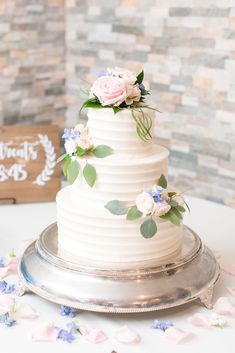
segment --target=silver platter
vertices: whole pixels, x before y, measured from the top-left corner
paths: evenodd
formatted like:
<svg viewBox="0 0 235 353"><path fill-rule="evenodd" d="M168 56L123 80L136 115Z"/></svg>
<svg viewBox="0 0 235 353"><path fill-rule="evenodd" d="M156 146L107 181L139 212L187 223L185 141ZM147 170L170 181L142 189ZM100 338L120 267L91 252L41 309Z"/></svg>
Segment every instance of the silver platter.
<svg viewBox="0 0 235 353"><path fill-rule="evenodd" d="M180 254L174 258L174 261L156 266L148 267L144 264L128 269L118 269L114 268L104 269L97 263L87 263L66 253L62 253L58 250L57 227L55 223L44 230L37 241L33 242L25 251L20 262L19 271L20 280L18 288L18 296L29 290L50 301L80 309L101 312L120 313L143 312L164 309L184 304L199 298L206 307L211 308L213 289L219 275L219 265L211 251L203 245L198 235L188 227L184 227L183 244Z"/></svg>

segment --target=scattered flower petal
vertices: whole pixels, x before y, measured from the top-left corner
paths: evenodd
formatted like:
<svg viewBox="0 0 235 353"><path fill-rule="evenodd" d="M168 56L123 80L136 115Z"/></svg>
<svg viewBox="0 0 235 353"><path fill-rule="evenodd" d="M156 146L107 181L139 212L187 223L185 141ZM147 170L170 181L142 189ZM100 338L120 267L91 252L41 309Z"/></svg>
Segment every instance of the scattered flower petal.
<svg viewBox="0 0 235 353"><path fill-rule="evenodd" d="M22 304L17 304L14 311L13 310L12 315L14 318L23 319L34 319L38 318L39 315L37 313L30 305L25 303L20 303Z"/></svg>
<svg viewBox="0 0 235 353"><path fill-rule="evenodd" d="M235 316L235 308L231 303L227 297L220 297L216 302L214 306L214 310L217 314L224 315Z"/></svg>
<svg viewBox="0 0 235 353"><path fill-rule="evenodd" d="M69 331L73 333L80 333L81 335L80 326L75 322L73 321L71 322L66 325Z"/></svg>
<svg viewBox="0 0 235 353"><path fill-rule="evenodd" d="M2 257L0 257L0 268L5 266L6 259Z"/></svg>
<svg viewBox="0 0 235 353"><path fill-rule="evenodd" d="M63 340L64 341L69 342L67 343L72 343L72 341L76 339L72 332L64 329L59 329L58 332L58 338Z"/></svg>
<svg viewBox="0 0 235 353"><path fill-rule="evenodd" d="M230 294L234 296L235 296L235 288L231 288L229 287L227 288Z"/></svg>
<svg viewBox="0 0 235 353"><path fill-rule="evenodd" d="M35 326L31 332L31 337L33 341L45 341L49 342L56 341L58 336L58 331L52 322L41 322L39 325Z"/></svg>
<svg viewBox="0 0 235 353"><path fill-rule="evenodd" d="M210 326L212 326L222 328L226 326L227 326L227 321L223 318L220 316L216 314L215 314L213 315L212 316L212 317L209 322Z"/></svg>
<svg viewBox="0 0 235 353"><path fill-rule="evenodd" d="M12 294L15 290L15 285L13 284L11 285L7 283L7 282L3 280L4 281L0 281L0 292L6 294Z"/></svg>
<svg viewBox="0 0 235 353"><path fill-rule="evenodd" d="M221 269L227 274L235 276L235 264L233 263L223 263L225 264L221 264Z"/></svg>
<svg viewBox="0 0 235 353"><path fill-rule="evenodd" d="M87 326L81 326L80 329L83 336L88 340L93 343L100 343L106 340L107 338L106 334L100 329L96 328L94 328Z"/></svg>
<svg viewBox="0 0 235 353"><path fill-rule="evenodd" d="M192 335L190 332L186 331L183 330L175 327L169 327L164 333L164 341L169 343L176 344L180 343L181 342L186 339Z"/></svg>
<svg viewBox="0 0 235 353"><path fill-rule="evenodd" d="M15 305L15 300L12 296L4 294L0 296L0 315L1 315L8 313L12 313L10 312L14 311Z"/></svg>
<svg viewBox="0 0 235 353"><path fill-rule="evenodd" d="M75 317L77 313L77 309L75 308L74 308L67 306L61 305L60 311L60 315L64 316L68 316L72 318L74 318Z"/></svg>
<svg viewBox="0 0 235 353"><path fill-rule="evenodd" d="M204 315L200 313L197 313L188 318L188 322L194 326L201 327L207 327L209 326L209 322L207 318Z"/></svg>
<svg viewBox="0 0 235 353"><path fill-rule="evenodd" d="M130 329L126 326L122 326L115 334L115 338L118 339L116 340L122 343L132 344L139 343L141 340L140 336L135 332Z"/></svg>
<svg viewBox="0 0 235 353"><path fill-rule="evenodd" d="M153 325L152 323L151 328L156 329L158 329L164 331L170 327L175 325L170 321L166 321L154 320Z"/></svg>

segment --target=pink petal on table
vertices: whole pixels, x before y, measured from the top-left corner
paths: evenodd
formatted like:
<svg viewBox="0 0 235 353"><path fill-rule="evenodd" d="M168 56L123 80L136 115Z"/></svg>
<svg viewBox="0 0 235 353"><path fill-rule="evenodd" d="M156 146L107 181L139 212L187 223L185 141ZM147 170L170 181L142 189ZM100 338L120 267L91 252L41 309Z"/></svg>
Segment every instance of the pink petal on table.
<svg viewBox="0 0 235 353"><path fill-rule="evenodd" d="M235 276L235 264L233 263L224 263L222 264L221 265L221 269L227 274Z"/></svg>
<svg viewBox="0 0 235 353"><path fill-rule="evenodd" d="M231 295L235 296L235 288L232 288L228 287L227 289Z"/></svg>
<svg viewBox="0 0 235 353"><path fill-rule="evenodd" d="M7 267L1 267L0 270L0 278L3 279L12 274L14 274L14 271L13 271Z"/></svg>
<svg viewBox="0 0 235 353"><path fill-rule="evenodd" d="M115 337L117 340L118 341L122 343L133 344L138 343L141 341L141 337L135 332L128 328L127 326L123 326L115 333Z"/></svg>
<svg viewBox="0 0 235 353"><path fill-rule="evenodd" d="M34 327L30 334L33 341L45 341L49 342L56 341L58 336L58 331L55 327L53 323L49 322L41 322L41 323Z"/></svg>
<svg viewBox="0 0 235 353"><path fill-rule="evenodd" d="M17 273L18 269L19 261L19 257L13 257L9 258L6 262L5 267L8 267L13 273Z"/></svg>
<svg viewBox="0 0 235 353"><path fill-rule="evenodd" d="M39 315L37 313L30 305L25 303L20 303L22 304L18 304L15 309L11 316L15 319L34 319L38 318Z"/></svg>
<svg viewBox="0 0 235 353"><path fill-rule="evenodd" d="M227 297L220 297L216 302L213 307L214 311L218 314L223 315L235 316L235 308L231 303Z"/></svg>
<svg viewBox="0 0 235 353"><path fill-rule="evenodd" d="M93 328L89 326L80 326L80 329L83 336L88 340L93 343L99 343L105 341L107 338L106 334L101 330L97 328Z"/></svg>
<svg viewBox="0 0 235 353"><path fill-rule="evenodd" d="M209 325L208 319L204 315L200 313L197 313L192 316L188 318L188 322L194 326L201 327L208 327Z"/></svg>
<svg viewBox="0 0 235 353"><path fill-rule="evenodd" d="M8 312L12 312L14 310L15 304L15 299L11 296L8 294L2 294L0 297L0 315L2 315Z"/></svg>
<svg viewBox="0 0 235 353"><path fill-rule="evenodd" d="M169 327L164 333L164 341L169 343L176 344L177 344L186 339L192 335L191 332L185 331L181 329L174 327Z"/></svg>
<svg viewBox="0 0 235 353"><path fill-rule="evenodd" d="M213 255L214 255L216 259L220 259L221 257L221 256L220 252L216 251L213 251Z"/></svg>

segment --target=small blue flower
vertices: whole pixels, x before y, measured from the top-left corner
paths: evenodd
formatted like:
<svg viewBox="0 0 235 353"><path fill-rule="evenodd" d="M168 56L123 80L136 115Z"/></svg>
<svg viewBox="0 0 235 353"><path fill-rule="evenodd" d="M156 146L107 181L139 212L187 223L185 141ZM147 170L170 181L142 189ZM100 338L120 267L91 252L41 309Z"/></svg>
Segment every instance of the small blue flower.
<svg viewBox="0 0 235 353"><path fill-rule="evenodd" d="M98 72L97 77L100 78L98 77L109 76L113 76L112 72L107 72L109 71L100 70L102 71Z"/></svg>
<svg viewBox="0 0 235 353"><path fill-rule="evenodd" d="M139 89L141 90L145 90L145 87L143 83L142 83L140 84L139 85Z"/></svg>
<svg viewBox="0 0 235 353"><path fill-rule="evenodd" d="M61 305L60 312L61 315L64 316L68 316L72 318L74 318L75 317L77 313L77 309L75 308L74 308L67 306Z"/></svg>
<svg viewBox="0 0 235 353"><path fill-rule="evenodd" d="M71 139L71 130L67 128L64 129L64 134L63 132L62 138L66 140Z"/></svg>
<svg viewBox="0 0 235 353"><path fill-rule="evenodd" d="M77 143L79 141L81 133L78 130L65 128L63 133L62 138L66 140L64 141L73 140Z"/></svg>
<svg viewBox="0 0 235 353"><path fill-rule="evenodd" d="M162 193L164 190L162 187L158 186L152 191L148 193L153 197L155 203L159 204L161 205L166 203L166 202L162 197Z"/></svg>
<svg viewBox="0 0 235 353"><path fill-rule="evenodd" d="M170 321L165 321L155 320L151 326L151 328L156 329L158 329L162 331L166 331L169 327L171 327L175 325Z"/></svg>
<svg viewBox="0 0 235 353"><path fill-rule="evenodd" d="M2 257L0 257L0 267L4 267L6 262L6 259Z"/></svg>
<svg viewBox="0 0 235 353"><path fill-rule="evenodd" d="M15 291L15 287L14 283L13 285L8 284L7 282L3 280L4 281L0 281L0 292L6 294L10 294L14 292Z"/></svg>
<svg viewBox="0 0 235 353"><path fill-rule="evenodd" d="M14 326L13 325L17 322L14 319L10 318L9 313L6 313L0 316L0 323L4 324L8 327Z"/></svg>
<svg viewBox="0 0 235 353"><path fill-rule="evenodd" d="M73 333L64 329L59 329L58 332L58 338L69 343L70 343L74 340L76 339L74 335L72 334Z"/></svg>
<svg viewBox="0 0 235 353"><path fill-rule="evenodd" d="M68 329L69 332L74 333L78 332L80 333L79 325L75 322L73 321L71 322L66 325Z"/></svg>

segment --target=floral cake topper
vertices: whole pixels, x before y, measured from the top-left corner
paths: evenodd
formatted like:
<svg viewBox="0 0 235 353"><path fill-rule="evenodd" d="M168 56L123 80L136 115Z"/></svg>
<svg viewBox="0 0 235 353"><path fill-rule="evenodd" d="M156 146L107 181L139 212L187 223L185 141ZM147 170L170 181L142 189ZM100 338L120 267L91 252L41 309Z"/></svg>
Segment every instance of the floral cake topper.
<svg viewBox="0 0 235 353"><path fill-rule="evenodd" d="M83 169L83 175L87 183L90 187L94 186L96 179L96 171L94 167L90 163L86 162L89 157L94 156L98 158L102 158L106 157L112 153L112 149L106 145L99 145L95 147L89 134L88 128L81 124L77 124L74 128L70 129L66 128L63 133L62 137L65 141L64 148L65 146L66 153L59 157L58 162L64 160L63 171L64 174L68 179L70 183L73 183L79 174L81 167L79 160L81 159L85 159L86 163Z"/></svg>
<svg viewBox="0 0 235 353"><path fill-rule="evenodd" d="M130 109L132 118L133 118L136 124L136 130L139 136L143 141L147 141L152 138L151 132L152 126L152 118L146 113L146 109L158 111L158 110L148 105L145 100L147 95L151 94L145 87L143 83L144 75L144 71L142 71L137 75L130 71L125 69L117 67L113 69L108 68L107 71L102 71L97 79L93 84L89 92L89 97L82 106L81 110L84 108L93 108L97 109L102 108L112 108L115 114L126 109Z"/></svg>
<svg viewBox="0 0 235 353"><path fill-rule="evenodd" d="M119 215L126 215L126 219L131 221L140 218L145 218L144 222L140 225L140 231L143 237L150 238L154 236L157 232L157 228L156 217L158 217L169 221L175 225L180 226L183 217L182 214L186 211L185 206L189 209L182 195L175 192L171 192L167 191L167 181L164 175L161 175L156 185L154 185L151 191L144 191L137 196L134 205L127 206L125 202L118 200L113 200L107 203L105 206L112 214Z"/></svg>

